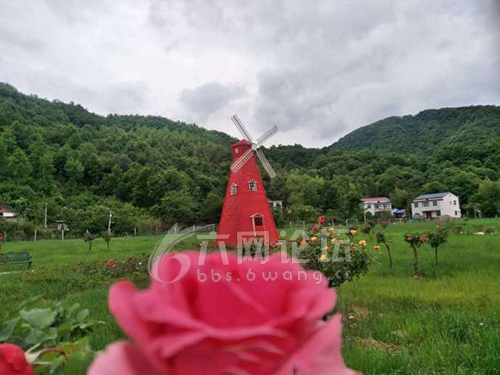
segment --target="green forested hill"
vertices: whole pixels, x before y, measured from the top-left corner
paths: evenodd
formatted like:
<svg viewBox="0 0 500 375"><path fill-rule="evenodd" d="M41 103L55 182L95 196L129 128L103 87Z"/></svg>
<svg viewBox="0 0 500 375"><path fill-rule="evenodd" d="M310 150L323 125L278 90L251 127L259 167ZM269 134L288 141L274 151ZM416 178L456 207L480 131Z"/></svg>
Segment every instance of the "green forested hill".
<svg viewBox="0 0 500 375"><path fill-rule="evenodd" d="M331 146L335 150L360 150L369 149L384 152L393 152L409 154L425 154L435 151L439 148L467 147L467 145L473 144L479 147L489 142L494 138L500 137L500 107L492 106L475 106L471 107L434 109L424 111L414 116L391 117L358 129L350 133Z"/></svg>
<svg viewBox="0 0 500 375"><path fill-rule="evenodd" d="M226 134L159 117L145 116L98 116L73 103L67 104L25 95L9 85L0 83L0 204L10 206L22 214L25 220L23 225L10 225L0 219L0 231L30 234L43 223L44 210L47 203L49 221L65 220L77 236L87 230L98 233L106 229L109 210L114 212L113 230L118 233L132 232L133 228L167 226L174 222L188 224L218 222L231 159L229 147L235 140ZM299 145L271 147L265 152L279 174L273 181L264 178L269 198L284 200L288 209L274 214L280 225L289 220L314 220L320 212L330 219L342 220L361 217L359 198L384 195L391 197L395 207L408 208L413 197L419 194L450 190L460 196L463 211L471 213L475 206L488 215L496 215L500 209L500 111L497 106L462 108L424 111L418 115L387 119L353 132L329 148L309 149Z"/></svg>

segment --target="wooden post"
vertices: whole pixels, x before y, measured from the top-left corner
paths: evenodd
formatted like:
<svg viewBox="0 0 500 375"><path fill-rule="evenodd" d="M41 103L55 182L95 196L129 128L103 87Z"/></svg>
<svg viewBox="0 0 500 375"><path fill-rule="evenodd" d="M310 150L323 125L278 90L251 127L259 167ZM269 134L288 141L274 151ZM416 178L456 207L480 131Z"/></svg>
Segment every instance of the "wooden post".
<svg viewBox="0 0 500 375"><path fill-rule="evenodd" d="M34 242L38 241L37 240L37 231L35 228L34 237Z"/></svg>
<svg viewBox="0 0 500 375"><path fill-rule="evenodd" d="M134 237L138 236L137 235L137 229L138 228L134 227Z"/></svg>

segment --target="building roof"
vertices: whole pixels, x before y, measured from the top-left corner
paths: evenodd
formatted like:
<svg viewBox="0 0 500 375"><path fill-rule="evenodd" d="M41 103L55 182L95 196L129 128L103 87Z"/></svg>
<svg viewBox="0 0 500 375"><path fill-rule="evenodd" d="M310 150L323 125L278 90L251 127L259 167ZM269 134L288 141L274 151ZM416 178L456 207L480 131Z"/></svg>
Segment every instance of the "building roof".
<svg viewBox="0 0 500 375"><path fill-rule="evenodd" d="M414 201L421 200L425 200L440 199L449 194L451 193L449 192L441 192L443 193L439 193L427 194L421 195L415 198Z"/></svg>
<svg viewBox="0 0 500 375"><path fill-rule="evenodd" d="M362 201L364 203L373 203L384 202L389 201L389 198L385 197L371 197L369 198L363 198Z"/></svg>
<svg viewBox="0 0 500 375"><path fill-rule="evenodd" d="M251 146L252 144L252 143L246 140L243 139L239 141L232 145L231 148L237 147L240 146Z"/></svg>
<svg viewBox="0 0 500 375"><path fill-rule="evenodd" d="M0 212L8 212L17 214L17 212L15 210L8 206L1 204L0 205Z"/></svg>

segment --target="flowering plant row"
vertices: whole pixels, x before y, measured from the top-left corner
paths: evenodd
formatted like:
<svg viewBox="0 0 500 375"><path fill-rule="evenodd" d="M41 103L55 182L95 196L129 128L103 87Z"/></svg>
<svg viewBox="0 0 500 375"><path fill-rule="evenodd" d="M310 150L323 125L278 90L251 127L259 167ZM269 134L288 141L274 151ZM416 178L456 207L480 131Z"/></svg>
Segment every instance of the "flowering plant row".
<svg viewBox="0 0 500 375"><path fill-rule="evenodd" d="M298 258L306 262L302 265L309 270L316 270L322 272L328 280L329 287L337 287L343 283L365 274L368 270L370 263L370 259L367 247L367 243L365 239L357 239L358 231L356 227L351 228L343 231L336 230L332 227L313 226L313 231L302 238L298 240L299 249Z"/></svg>

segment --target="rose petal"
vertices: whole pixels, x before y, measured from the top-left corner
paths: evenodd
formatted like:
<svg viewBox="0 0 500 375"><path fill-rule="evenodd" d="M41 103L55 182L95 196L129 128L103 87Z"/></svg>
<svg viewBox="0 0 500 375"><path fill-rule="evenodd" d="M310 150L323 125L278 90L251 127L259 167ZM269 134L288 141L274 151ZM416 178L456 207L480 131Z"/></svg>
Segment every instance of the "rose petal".
<svg viewBox="0 0 500 375"><path fill-rule="evenodd" d="M164 371L159 371L154 366L140 350L131 344L124 342L117 342L107 347L104 353L99 356L93 363L86 374L89 375L165 375L169 375Z"/></svg>
<svg viewBox="0 0 500 375"><path fill-rule="evenodd" d="M307 375L311 374L318 375L361 375L361 373L351 370L346 367L342 357L341 348L341 334L342 328L340 315L336 315L313 335L310 339L291 355L289 360L271 375L289 375L294 373Z"/></svg>

